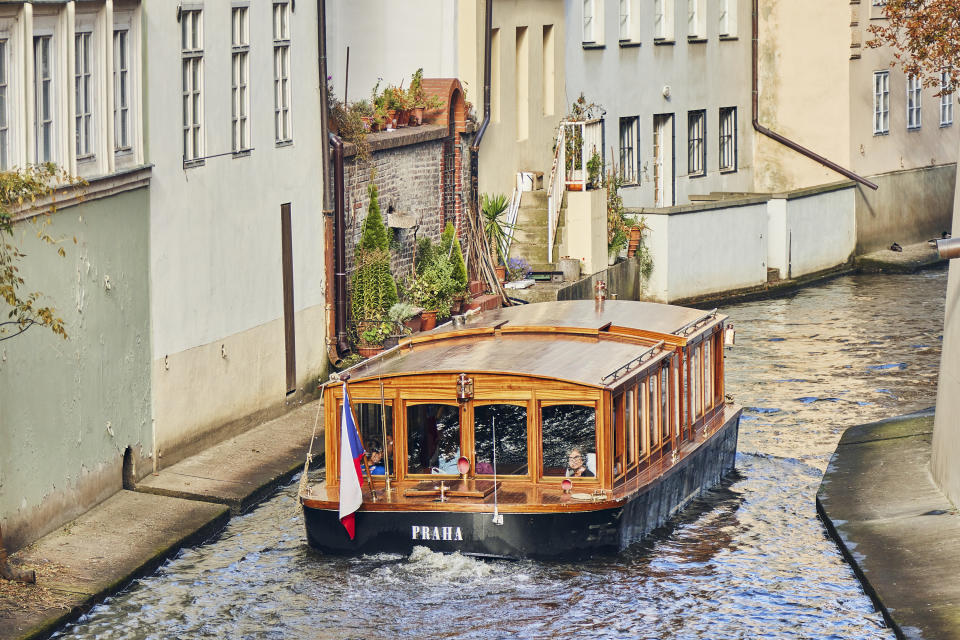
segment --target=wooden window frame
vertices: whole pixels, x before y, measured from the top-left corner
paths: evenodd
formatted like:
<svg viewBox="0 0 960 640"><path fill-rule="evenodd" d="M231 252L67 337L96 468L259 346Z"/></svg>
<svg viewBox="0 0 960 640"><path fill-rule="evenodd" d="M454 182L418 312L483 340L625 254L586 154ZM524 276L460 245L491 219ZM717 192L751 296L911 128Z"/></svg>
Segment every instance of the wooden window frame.
<svg viewBox="0 0 960 640"><path fill-rule="evenodd" d="M485 399L471 401L465 408L467 416L466 420L461 416L461 442L469 441L469 449L461 447L461 455L468 455L462 452L468 451L471 455L467 456L470 460L473 475L478 478L493 478L492 474L481 474L476 471L477 458L475 424L475 411L477 407L495 405L502 405L523 406L526 410L527 425L526 429L527 443L527 473L522 475L513 474L497 475L497 479L506 478L513 480L522 480L531 481L535 475L532 470L531 461L534 456L534 451L532 439L534 428L534 409L532 400L519 399L515 400Z"/></svg>
<svg viewBox="0 0 960 640"><path fill-rule="evenodd" d="M603 420L602 419L601 409L603 402L602 398L598 400L586 400L558 399L539 397L535 399L536 406L535 429L536 445L537 483L555 483L561 480L566 476L548 476L543 474L544 466L542 442L543 438L542 411L544 407L567 405L588 407L594 409L595 420L594 427L594 443L596 459L596 469L594 478L578 478L578 481L591 482L599 482L604 469L608 463L605 458L601 430Z"/></svg>

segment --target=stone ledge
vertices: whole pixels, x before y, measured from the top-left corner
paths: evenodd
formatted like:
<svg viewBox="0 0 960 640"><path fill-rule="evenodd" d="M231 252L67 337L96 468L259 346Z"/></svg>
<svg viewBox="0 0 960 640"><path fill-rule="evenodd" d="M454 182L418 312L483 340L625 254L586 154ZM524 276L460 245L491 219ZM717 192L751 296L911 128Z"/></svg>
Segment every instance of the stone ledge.
<svg viewBox="0 0 960 640"><path fill-rule="evenodd" d="M377 152L400 147L413 145L442 139L448 135L448 131L446 127L438 125L425 124L417 127L405 127L388 131L367 134L366 139L371 152ZM356 155L356 144L344 141L344 155L348 157Z"/></svg>

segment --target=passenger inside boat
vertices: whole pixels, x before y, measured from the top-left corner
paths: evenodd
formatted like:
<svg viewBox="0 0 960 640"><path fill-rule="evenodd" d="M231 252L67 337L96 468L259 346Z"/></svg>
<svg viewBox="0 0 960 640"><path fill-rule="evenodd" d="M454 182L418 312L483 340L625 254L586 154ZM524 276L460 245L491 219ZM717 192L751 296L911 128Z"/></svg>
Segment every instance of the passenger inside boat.
<svg viewBox="0 0 960 640"><path fill-rule="evenodd" d="M392 406L388 402L384 406L386 412L382 412L380 401L373 402L355 401L353 406L363 443L368 453L368 461L373 475L383 475L385 471L384 454L388 457L391 476L396 476L396 471L393 447L393 419ZM373 451L376 444L379 452L378 464L381 471L375 471L369 455ZM387 445L385 451L380 445L385 432Z"/></svg>
<svg viewBox="0 0 960 640"><path fill-rule="evenodd" d="M379 440L371 440L367 445L367 463L370 469L371 475L385 475L385 468L383 460L383 452Z"/></svg>
<svg viewBox="0 0 960 640"><path fill-rule="evenodd" d="M582 453L579 448L574 448L569 453L568 458L567 469L565 475L567 477L595 477L595 473L588 468L586 458Z"/></svg>
<svg viewBox="0 0 960 640"><path fill-rule="evenodd" d="M555 404L542 407L543 476L569 476L570 455L575 451L581 456L583 465L589 473L581 471L579 477L594 477L596 473L596 410L594 405Z"/></svg>
<svg viewBox="0 0 960 640"><path fill-rule="evenodd" d="M433 473L454 474L458 472L457 465L460 455L460 414L458 406L443 404L419 404L408 406L407 424L408 452L408 472L414 474L429 474Z"/></svg>

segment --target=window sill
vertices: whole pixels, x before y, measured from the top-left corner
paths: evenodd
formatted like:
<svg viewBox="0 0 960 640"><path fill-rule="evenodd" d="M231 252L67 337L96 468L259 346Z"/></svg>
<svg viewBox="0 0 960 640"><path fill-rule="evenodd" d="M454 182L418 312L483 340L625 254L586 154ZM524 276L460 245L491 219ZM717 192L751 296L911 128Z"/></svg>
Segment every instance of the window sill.
<svg viewBox="0 0 960 640"><path fill-rule="evenodd" d="M275 145L277 148L284 147L289 147L293 146L293 141L292 139L290 140L276 141Z"/></svg>
<svg viewBox="0 0 960 640"><path fill-rule="evenodd" d="M232 153L232 157L236 159L239 158L249 157L251 155L252 149L242 149Z"/></svg>
<svg viewBox="0 0 960 640"><path fill-rule="evenodd" d="M889 134L889 130L884 130L886 131L874 131L873 135L876 137L879 136L888 136Z"/></svg>
<svg viewBox="0 0 960 640"><path fill-rule="evenodd" d="M661 38L659 39L654 38L654 46L669 45L675 45L675 41L672 39Z"/></svg>
<svg viewBox="0 0 960 640"><path fill-rule="evenodd" d="M690 44L698 44L707 43L708 39L704 37L700 36L688 36L686 41Z"/></svg>
<svg viewBox="0 0 960 640"><path fill-rule="evenodd" d="M907 131L910 132L914 132L921 131L922 129L922 124L921 126L907 127Z"/></svg>
<svg viewBox="0 0 960 640"><path fill-rule="evenodd" d="M183 160L183 168L184 170L197 167L204 166L205 164L205 159L200 158L200 159Z"/></svg>
<svg viewBox="0 0 960 640"><path fill-rule="evenodd" d="M721 174L730 174L735 173L739 170L736 168L731 168L727 169L720 169L719 172Z"/></svg>
<svg viewBox="0 0 960 640"><path fill-rule="evenodd" d="M95 161L96 157L95 154L87 154L89 155L77 156L76 160L78 164L85 163L89 163Z"/></svg>
<svg viewBox="0 0 960 640"><path fill-rule="evenodd" d="M692 179L703 178L707 177L706 171L701 173L695 174L688 174L688 178Z"/></svg>
<svg viewBox="0 0 960 640"><path fill-rule="evenodd" d="M605 48L605 44L601 43L588 43L584 42L586 43L582 43L582 48L586 50L590 50L603 49Z"/></svg>
<svg viewBox="0 0 960 640"><path fill-rule="evenodd" d="M739 36L735 35L724 34L719 36L719 40L722 41L735 41L739 40Z"/></svg>
<svg viewBox="0 0 960 640"><path fill-rule="evenodd" d="M952 122L941 123L940 126L941 129L946 128L948 128L952 126L953 122L951 121Z"/></svg>
<svg viewBox="0 0 960 640"><path fill-rule="evenodd" d="M639 47L643 44L641 42L632 40L623 40L619 42L620 48L632 48Z"/></svg>
<svg viewBox="0 0 960 640"><path fill-rule="evenodd" d="M124 156L133 154L133 149L131 145L127 147L115 148L114 152L115 156Z"/></svg>

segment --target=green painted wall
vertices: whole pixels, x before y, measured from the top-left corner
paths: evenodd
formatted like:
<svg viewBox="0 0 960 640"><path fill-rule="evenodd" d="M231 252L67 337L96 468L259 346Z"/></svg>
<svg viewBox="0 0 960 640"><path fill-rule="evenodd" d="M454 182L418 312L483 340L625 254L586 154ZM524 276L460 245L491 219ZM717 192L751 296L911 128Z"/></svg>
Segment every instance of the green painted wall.
<svg viewBox="0 0 960 640"><path fill-rule="evenodd" d="M17 242L27 255L21 266L30 290L41 290L63 318L70 338L66 341L36 326L20 336L0 343L0 521L8 548L16 549L90 508L122 487L122 462L125 449L130 446L141 475L151 449L149 291L149 205L147 189L140 189L62 209L50 218L49 233L64 240L65 258L36 238L36 227L29 221L16 225Z"/></svg>

